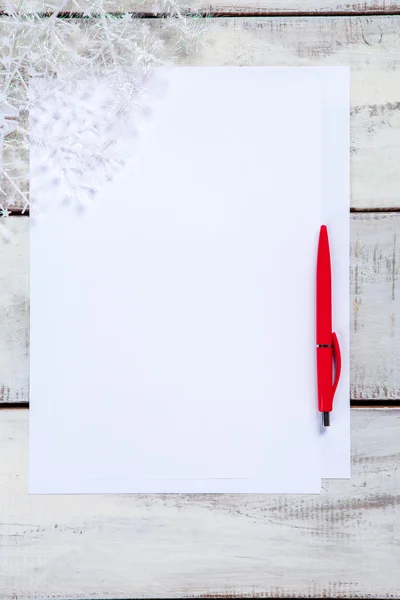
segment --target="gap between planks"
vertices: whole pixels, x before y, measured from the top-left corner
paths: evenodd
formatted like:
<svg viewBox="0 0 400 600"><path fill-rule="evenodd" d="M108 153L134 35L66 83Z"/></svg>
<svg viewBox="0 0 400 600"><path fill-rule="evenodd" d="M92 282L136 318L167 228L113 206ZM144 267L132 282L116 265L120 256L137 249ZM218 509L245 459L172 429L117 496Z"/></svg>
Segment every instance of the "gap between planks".
<svg viewBox="0 0 400 600"><path fill-rule="evenodd" d="M392 207L370 208L350 208L350 212L351 214L358 213L362 214L371 213L377 213L381 214L386 213L400 213L400 206L398 207Z"/></svg>
<svg viewBox="0 0 400 600"><path fill-rule="evenodd" d="M376 213L383 214L387 213L389 214L396 213L400 213L400 206L396 207L386 207L362 208L350 207L349 214L371 214ZM11 208L9 216L14 217L30 217L30 212L29 208L22 209L18 208ZM118 210L116 212L118 215Z"/></svg>
<svg viewBox="0 0 400 600"><path fill-rule="evenodd" d="M359 401L350 399L350 407L353 409L369 409L400 408L400 399L392 400L363 400ZM16 402L10 402L0 403L0 410L29 410L29 402L24 401L20 403Z"/></svg>

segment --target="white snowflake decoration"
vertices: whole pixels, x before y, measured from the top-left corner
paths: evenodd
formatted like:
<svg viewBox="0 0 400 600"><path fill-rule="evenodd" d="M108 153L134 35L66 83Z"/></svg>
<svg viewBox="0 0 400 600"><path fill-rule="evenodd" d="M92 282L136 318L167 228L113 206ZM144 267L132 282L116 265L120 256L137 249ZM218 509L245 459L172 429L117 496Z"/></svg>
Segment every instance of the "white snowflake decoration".
<svg viewBox="0 0 400 600"><path fill-rule="evenodd" d="M164 0L154 5L154 12L168 16L150 23L130 13L120 13L118 3L100 0L56 2L56 7L41 3L46 13L39 12L38 3L24 0L16 9L10 2L0 20L0 143L2 147L3 161L0 167L0 214L7 217L16 205L25 212L36 200L29 197L29 178L41 176L41 184L50 188L57 185L60 174L68 181L69 192L64 202L74 201L80 209L94 195L101 180L112 176L119 165L123 164L118 142L125 135L131 135L132 118L141 100L141 94L148 76L155 67L183 52L192 52L197 48L204 30L204 20L182 13L176 0ZM28 172L29 151L36 146L45 151L48 158L39 172ZM104 81L102 102L93 102L87 83L90 79Z"/></svg>

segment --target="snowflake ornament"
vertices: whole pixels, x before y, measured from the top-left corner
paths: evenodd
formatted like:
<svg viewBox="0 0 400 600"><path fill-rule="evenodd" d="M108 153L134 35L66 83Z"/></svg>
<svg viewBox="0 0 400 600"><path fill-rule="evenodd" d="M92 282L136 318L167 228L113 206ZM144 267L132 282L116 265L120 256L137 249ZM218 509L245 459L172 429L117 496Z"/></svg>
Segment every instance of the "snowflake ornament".
<svg viewBox="0 0 400 600"><path fill-rule="evenodd" d="M40 178L40 185L35 185L35 189L45 189L49 192L63 180L68 182L68 191L63 200L65 204L73 203L80 209L93 197L103 181L112 177L123 163L121 150L124 137L133 135L133 121L149 76L154 68L183 53L196 52L205 30L204 20L182 13L176 0L161 0L154 11L168 16L150 23L128 12L120 14L117 2L98 0L57 0L55 6L46 4L48 13L38 13L37 1L24 1L16 8L9 2L0 21L0 142L3 158L0 168L0 215L8 216L16 206L24 212L35 205L35 198L29 196L29 181L34 177ZM36 147L47 156L41 169L28 170L29 155ZM74 13L63 13L67 5ZM97 82L90 91L89 81Z"/></svg>

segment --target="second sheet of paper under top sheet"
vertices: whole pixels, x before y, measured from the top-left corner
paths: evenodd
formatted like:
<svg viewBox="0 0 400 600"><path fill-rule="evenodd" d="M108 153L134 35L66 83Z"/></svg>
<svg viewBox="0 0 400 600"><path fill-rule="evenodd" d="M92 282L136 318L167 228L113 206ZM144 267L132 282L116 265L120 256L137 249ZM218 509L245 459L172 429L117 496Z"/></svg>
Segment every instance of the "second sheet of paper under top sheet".
<svg viewBox="0 0 400 600"><path fill-rule="evenodd" d="M316 404L314 370L308 367L315 361L314 306L309 303L309 289L314 287L317 238L321 221L322 99L320 82L308 79L305 86L297 69L203 69L181 68L158 75L163 84L146 123L141 122L128 167L96 197L95 206L82 216L60 209L48 210L43 223L32 228L31 251L32 310L30 490L37 493L192 492L320 492L320 441L315 433Z"/></svg>

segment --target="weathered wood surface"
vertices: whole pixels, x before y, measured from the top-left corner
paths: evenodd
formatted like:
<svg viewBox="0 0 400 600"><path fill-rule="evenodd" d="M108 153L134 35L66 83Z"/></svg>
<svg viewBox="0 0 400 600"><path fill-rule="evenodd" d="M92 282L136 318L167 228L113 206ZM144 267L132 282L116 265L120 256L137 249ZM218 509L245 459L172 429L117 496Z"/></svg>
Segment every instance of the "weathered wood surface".
<svg viewBox="0 0 400 600"><path fill-rule="evenodd" d="M208 20L208 28L203 45L196 57L190 56L180 58L181 64L210 65L350 65L352 70L351 81L352 112L351 129L351 174L352 190L351 205L356 208L379 208L400 207L400 172L398 159L400 150L400 16L367 17L253 18L225 18ZM151 27L160 27L159 20L150 20Z"/></svg>
<svg viewBox="0 0 400 600"><path fill-rule="evenodd" d="M258 597L400 598L400 409L353 409L352 414L352 480L324 481L321 496L216 495L130 496L27 496L28 437L28 410L0 411L0 484L1 493L0 554L0 599L61 598L139 598L199 596Z"/></svg>
<svg viewBox="0 0 400 600"><path fill-rule="evenodd" d="M351 219L351 269L350 274L351 330L351 396L354 400L377 399L381 400L400 399L400 279L399 275L400 255L400 213L373 214L352 214ZM28 254L29 220L25 217L14 217L6 221L13 237L10 242L0 241L0 354L1 358L0 381L0 402L18 402L28 400L28 388L29 366L28 358L29 336L29 311L28 282L29 258Z"/></svg>
<svg viewBox="0 0 400 600"><path fill-rule="evenodd" d="M400 2L396 0L370 0L341 2L337 0L282 0L278 2L274 0L227 0L223 1L217 0L181 0L177 3L182 10L199 11L210 14L224 14L243 15L250 14L265 15L288 14L378 14L389 14L400 12ZM104 4L107 10L114 12L132 11L138 14L153 14L163 10L168 3L162 0L113 0L109 2L106 0ZM65 11L77 11L77 5L72 1L66 1L50 2L42 0L32 0L29 5L40 11L52 11L57 6L61 5ZM7 3L3 0L0 3L0 10L9 5L18 8L21 0L12 0ZM175 5L175 1L169 4Z"/></svg>
<svg viewBox="0 0 400 600"><path fill-rule="evenodd" d="M350 291L351 313L350 331L351 335L351 397L356 400L361 399L400 399L400 285L399 281L400 251L400 213L388 213L386 214L365 214L353 215L351 221L351 248Z"/></svg>
<svg viewBox="0 0 400 600"><path fill-rule="evenodd" d="M13 217L2 221L0 233L0 402L21 402L28 401L29 360L29 221L27 217Z"/></svg>
<svg viewBox="0 0 400 600"><path fill-rule="evenodd" d="M400 2L396 0L391 0L387 2L380 0L348 1L341 2L336 0L229 0L222 1L218 0L196 0L192 1L186 0L180 0L179 4L182 9L198 10L208 13L243 15L250 14L256 15L297 14L327 14L331 13L338 14L354 14L377 13L388 14L400 12ZM154 6L162 5L162 1L147 0L143 1L133 0L121 0L120 4L123 9L147 12L154 12Z"/></svg>

